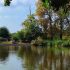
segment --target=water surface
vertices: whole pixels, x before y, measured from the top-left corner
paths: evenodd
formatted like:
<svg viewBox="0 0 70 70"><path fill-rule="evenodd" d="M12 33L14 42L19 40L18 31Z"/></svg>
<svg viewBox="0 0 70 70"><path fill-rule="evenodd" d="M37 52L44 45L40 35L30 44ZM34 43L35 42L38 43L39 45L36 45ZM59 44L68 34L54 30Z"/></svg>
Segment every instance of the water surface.
<svg viewBox="0 0 70 70"><path fill-rule="evenodd" d="M64 48L49 48L43 47L45 48L41 47L37 47L35 46L31 47L27 47L19 46L20 47L16 46L18 47L12 46L7 46L9 47L1 46L0 47L0 70L13 70L11 69L16 70L70 70L70 49Z"/></svg>

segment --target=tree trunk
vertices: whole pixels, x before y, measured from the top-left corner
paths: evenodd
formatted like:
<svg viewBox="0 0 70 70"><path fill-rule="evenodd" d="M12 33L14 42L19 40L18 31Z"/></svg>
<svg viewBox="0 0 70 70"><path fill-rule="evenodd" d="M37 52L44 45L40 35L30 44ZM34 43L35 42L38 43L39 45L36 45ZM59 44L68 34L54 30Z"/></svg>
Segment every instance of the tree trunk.
<svg viewBox="0 0 70 70"><path fill-rule="evenodd" d="M52 46L53 34L52 24L51 13L49 13L49 19L50 23L49 21L50 27L50 42L51 40L50 45L52 48Z"/></svg>
<svg viewBox="0 0 70 70"><path fill-rule="evenodd" d="M62 19L60 19L60 38L62 41L62 36L63 26Z"/></svg>

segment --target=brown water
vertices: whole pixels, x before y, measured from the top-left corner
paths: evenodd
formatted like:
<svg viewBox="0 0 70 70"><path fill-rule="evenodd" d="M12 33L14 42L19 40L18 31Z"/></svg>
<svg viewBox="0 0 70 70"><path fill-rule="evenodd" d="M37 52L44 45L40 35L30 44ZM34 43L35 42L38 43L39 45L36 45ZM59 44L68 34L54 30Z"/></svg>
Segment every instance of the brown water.
<svg viewBox="0 0 70 70"><path fill-rule="evenodd" d="M0 70L70 70L70 49L64 48L51 48L53 49L49 48L43 47L45 48L39 47L39 48L32 46L34 47L19 47L21 46L17 47L11 46L9 47L0 47Z"/></svg>

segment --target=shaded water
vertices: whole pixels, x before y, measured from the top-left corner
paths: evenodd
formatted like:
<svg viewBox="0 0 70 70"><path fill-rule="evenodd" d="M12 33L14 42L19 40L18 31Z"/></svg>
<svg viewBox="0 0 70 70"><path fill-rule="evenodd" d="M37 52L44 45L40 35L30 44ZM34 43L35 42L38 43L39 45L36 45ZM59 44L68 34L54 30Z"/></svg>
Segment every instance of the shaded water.
<svg viewBox="0 0 70 70"><path fill-rule="evenodd" d="M32 47L27 47L29 48L25 47L21 46L23 47L16 47L12 46L8 47L1 47L0 45L0 70L13 70L11 69L16 70L70 70L70 49L62 48L49 48L43 47L45 48L40 47L42 48L38 47L38 48L34 46Z"/></svg>

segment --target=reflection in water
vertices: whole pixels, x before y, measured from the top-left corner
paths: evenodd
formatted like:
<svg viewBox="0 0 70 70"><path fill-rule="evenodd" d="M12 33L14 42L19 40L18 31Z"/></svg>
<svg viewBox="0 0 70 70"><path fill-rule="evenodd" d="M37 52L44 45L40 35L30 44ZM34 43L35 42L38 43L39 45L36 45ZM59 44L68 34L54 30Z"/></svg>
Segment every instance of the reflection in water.
<svg viewBox="0 0 70 70"><path fill-rule="evenodd" d="M67 49L59 48L53 48L55 49L51 48L41 48L33 47L29 49L27 49L23 47L22 47L18 50L19 52L19 57L20 55L23 61L22 64L23 62L23 69L25 66L25 70L70 70L70 55L68 50ZM22 53L22 57L21 55Z"/></svg>
<svg viewBox="0 0 70 70"><path fill-rule="evenodd" d="M40 57L38 53L36 52L34 52L30 49L32 48L27 48L29 49L22 47L19 49L19 54L20 52L19 56L21 56L23 60L23 68L25 68L27 70L32 70L36 69L36 64L37 66L39 59L40 61ZM22 53L22 57L21 55Z"/></svg>
<svg viewBox="0 0 70 70"><path fill-rule="evenodd" d="M39 47L34 46L30 47L25 47L21 46L23 47L17 47L12 46L8 47L0 47L0 61L1 59L0 63L2 61L7 61L6 65L10 65L8 67L10 66L11 67L13 62L16 62L13 64L14 70L16 70L17 68L17 63L18 65L18 69L22 70L70 70L70 49L62 48L52 48L54 47L49 48L45 47L43 48L39 46ZM6 69L4 70L8 70L10 69ZM3 70L2 68L1 70Z"/></svg>
<svg viewBox="0 0 70 70"><path fill-rule="evenodd" d="M7 47L4 47L0 46L0 61L5 61L7 58L9 54L9 51Z"/></svg>

